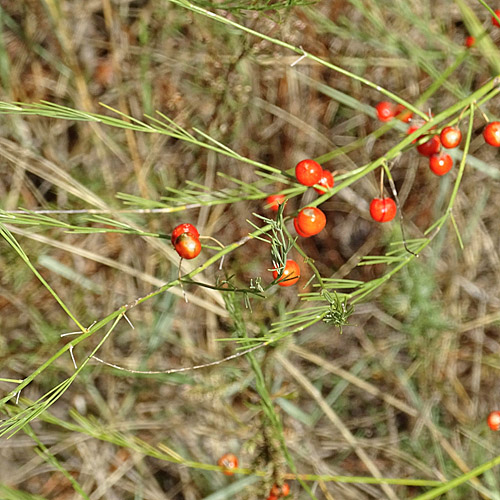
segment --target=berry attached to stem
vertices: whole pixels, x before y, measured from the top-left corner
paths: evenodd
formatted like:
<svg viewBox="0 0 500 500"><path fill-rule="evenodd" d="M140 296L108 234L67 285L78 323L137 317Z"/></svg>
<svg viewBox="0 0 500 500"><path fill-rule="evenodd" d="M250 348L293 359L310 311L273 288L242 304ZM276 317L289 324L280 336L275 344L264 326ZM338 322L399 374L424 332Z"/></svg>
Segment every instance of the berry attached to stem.
<svg viewBox="0 0 500 500"><path fill-rule="evenodd" d="M439 153L433 155L429 157L429 166L432 172L440 177L450 171L453 166L453 161L450 155L446 153Z"/></svg>
<svg viewBox="0 0 500 500"><path fill-rule="evenodd" d="M396 204L391 198L376 198L371 201L370 206L370 214L373 219L378 222L389 222L395 217L397 209Z"/></svg>
<svg viewBox="0 0 500 500"><path fill-rule="evenodd" d="M291 259L287 259L284 270L281 278L279 279L278 284L279 286L286 287L293 285L299 280L300 276L300 269L297 263ZM278 277L278 271L274 269L273 274L273 278L276 280Z"/></svg>
<svg viewBox="0 0 500 500"><path fill-rule="evenodd" d="M334 178L331 172L327 170L323 170L322 175L320 179L317 184L322 187L320 188L316 188L315 186L314 190L320 195L324 194L334 186Z"/></svg>
<svg viewBox="0 0 500 500"><path fill-rule="evenodd" d="M492 146L496 147L500 147L500 122L494 121L487 124L483 131L483 136L485 141Z"/></svg>
<svg viewBox="0 0 500 500"><path fill-rule="evenodd" d="M307 159L301 161L296 165L295 170L295 174L297 179L300 184L307 186L312 186L320 181L323 171L322 166L313 160Z"/></svg>

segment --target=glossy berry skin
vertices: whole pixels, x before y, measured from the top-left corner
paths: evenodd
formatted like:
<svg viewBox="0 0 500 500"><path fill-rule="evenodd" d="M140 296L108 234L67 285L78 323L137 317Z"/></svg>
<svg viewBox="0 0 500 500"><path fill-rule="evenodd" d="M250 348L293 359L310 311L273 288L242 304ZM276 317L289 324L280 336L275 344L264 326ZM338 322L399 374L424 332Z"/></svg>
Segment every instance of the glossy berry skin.
<svg viewBox="0 0 500 500"><path fill-rule="evenodd" d="M500 25L498 21L495 16L491 16L492 22L494 26L500 27ZM496 16L500 18L500 10L496 10L494 11L496 15Z"/></svg>
<svg viewBox="0 0 500 500"><path fill-rule="evenodd" d="M429 156L429 166L432 172L437 175L440 176L444 175L452 169L453 165L453 161L450 155L446 153L440 153Z"/></svg>
<svg viewBox="0 0 500 500"><path fill-rule="evenodd" d="M279 286L286 287L294 285L298 281L300 277L300 269L298 265L294 260L288 259L286 262L283 274L278 283ZM276 280L278 277L278 271L274 269L273 274L273 278Z"/></svg>
<svg viewBox="0 0 500 500"><path fill-rule="evenodd" d="M441 143L439 136L435 135L425 142L417 146L417 150L421 155L426 156L430 156L439 152L440 147Z"/></svg>
<svg viewBox="0 0 500 500"><path fill-rule="evenodd" d="M174 247L177 252L181 258L190 260L197 257L201 251L201 244L198 238L195 234L187 232L189 233L183 233L175 240Z"/></svg>
<svg viewBox="0 0 500 500"><path fill-rule="evenodd" d="M290 486L285 481L280 488L277 484L274 484L272 488L271 487L270 497L279 498L288 496L290 493Z"/></svg>
<svg viewBox="0 0 500 500"><path fill-rule="evenodd" d="M312 236L308 234L303 232L298 225L298 223L297 218L294 218L293 221L294 226L295 230L299 236L303 237L307 237Z"/></svg>
<svg viewBox="0 0 500 500"><path fill-rule="evenodd" d="M233 469L238 467L238 458L233 453L227 453L220 457L217 463L219 466L225 469L223 473L228 476L234 475Z"/></svg>
<svg viewBox="0 0 500 500"><path fill-rule="evenodd" d="M196 238L199 238L199 233L195 227L192 224L188 223L184 223L175 227L172 233L171 240L172 244L175 244L175 242L179 236L183 233L189 233L193 234Z"/></svg>
<svg viewBox="0 0 500 500"><path fill-rule="evenodd" d="M493 411L488 415L487 419L487 423L491 430L496 431L500 430L500 411Z"/></svg>
<svg viewBox="0 0 500 500"><path fill-rule="evenodd" d="M407 123L412 119L413 113L409 111L401 104L397 104L395 108L395 115L399 120L404 122Z"/></svg>
<svg viewBox="0 0 500 500"><path fill-rule="evenodd" d="M266 200L266 207L275 212L277 212L279 208L279 205L283 204L285 201L285 195L279 194L273 194L275 195L270 195Z"/></svg>
<svg viewBox="0 0 500 500"><path fill-rule="evenodd" d="M469 48L475 45L476 40L475 37L471 36L467 36L465 40L465 45L468 49Z"/></svg>
<svg viewBox="0 0 500 500"><path fill-rule="evenodd" d="M496 147L500 147L500 122L494 121L487 124L483 131L483 136L485 141L492 146Z"/></svg>
<svg viewBox="0 0 500 500"><path fill-rule="evenodd" d="M445 148L449 149L457 147L460 143L462 139L462 134L459 128L449 126L444 128L441 132L440 137L441 143Z"/></svg>
<svg viewBox="0 0 500 500"><path fill-rule="evenodd" d="M315 187L314 189L317 193L321 195L324 194L334 186L334 178L331 172L327 170L323 170L321 178L317 184L321 186L321 188L319 188Z"/></svg>
<svg viewBox="0 0 500 500"><path fill-rule="evenodd" d="M375 107L377 114L378 120L385 122L389 121L395 117L395 108L393 104L387 101L380 101Z"/></svg>
<svg viewBox="0 0 500 500"><path fill-rule="evenodd" d="M306 207L300 211L297 217L297 225L300 230L305 234L309 236L315 235L322 231L326 224L326 217L324 213L319 209L315 207Z"/></svg>
<svg viewBox="0 0 500 500"><path fill-rule="evenodd" d="M323 170L320 164L310 159L306 159L298 163L295 168L295 174L297 179L300 184L307 186L312 186L320 181L323 173Z"/></svg>
<svg viewBox="0 0 500 500"><path fill-rule="evenodd" d="M378 222L387 222L391 221L395 217L397 209L395 202L390 198L376 198L371 201L370 206L370 214L373 219Z"/></svg>

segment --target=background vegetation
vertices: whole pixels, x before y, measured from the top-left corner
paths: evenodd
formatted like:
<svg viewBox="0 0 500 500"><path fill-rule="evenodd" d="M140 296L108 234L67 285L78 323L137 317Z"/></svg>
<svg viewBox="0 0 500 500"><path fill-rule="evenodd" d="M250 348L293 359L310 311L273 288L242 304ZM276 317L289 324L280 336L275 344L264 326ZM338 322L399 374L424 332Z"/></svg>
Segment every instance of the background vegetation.
<svg viewBox="0 0 500 500"><path fill-rule="evenodd" d="M499 29L491 25L491 14L483 2L378 0L185 2L181 1L38 0L0 4L0 166L0 298L0 498L5 499L265 499L273 482L289 481L293 498L343 499L400 498L500 499L498 437L486 427L486 415L500 406L498 383L500 257L498 151L485 144L481 134L486 118L500 117L495 77L500 72ZM247 235L269 225L265 197L281 190L289 194L285 217L306 205L320 203L329 222L317 237L299 240L290 253L301 265L302 279L295 288L270 287L270 245ZM438 179L412 147L402 122L381 125L372 107L389 92L435 118L428 126L442 127L463 113L461 124L467 157L454 150L455 167L449 175ZM180 222L189 222L224 245L223 251L210 242L196 261L181 264L187 303L178 284L178 260L168 234ZM290 170L303 158L315 158L337 175L334 193L321 198L294 183ZM379 192L379 175L384 162L392 177L404 219L381 225L371 221L367 205ZM215 464L224 452L237 453L242 471L229 478ZM329 309L341 314L344 297L355 312L344 321L322 322ZM402 248L401 226L412 250L422 249L417 258ZM463 46L469 33L478 39L472 50ZM93 356L136 373L99 362ZM199 370L176 370L208 364Z"/></svg>

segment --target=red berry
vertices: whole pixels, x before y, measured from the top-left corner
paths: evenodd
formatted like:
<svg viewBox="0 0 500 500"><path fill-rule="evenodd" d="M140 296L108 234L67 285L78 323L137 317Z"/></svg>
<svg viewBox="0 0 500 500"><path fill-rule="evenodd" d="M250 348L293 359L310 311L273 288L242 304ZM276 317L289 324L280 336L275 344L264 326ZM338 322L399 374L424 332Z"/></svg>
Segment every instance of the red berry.
<svg viewBox="0 0 500 500"><path fill-rule="evenodd" d="M390 121L395 115L395 105L387 101L380 101L375 107L377 114L379 120L385 122Z"/></svg>
<svg viewBox="0 0 500 500"><path fill-rule="evenodd" d="M197 257L201 251L201 244L198 238L195 234L189 232L187 233L182 233L175 241L174 245L175 249L181 258L188 259L193 259Z"/></svg>
<svg viewBox="0 0 500 500"><path fill-rule="evenodd" d="M298 182L306 186L312 186L320 181L323 171L322 166L313 160L307 159L298 163L295 168L295 174Z"/></svg>
<svg viewBox="0 0 500 500"><path fill-rule="evenodd" d="M440 177L450 171L453 166L453 161L450 155L446 153L440 153L438 154L434 154L429 157L429 165L432 172Z"/></svg>
<svg viewBox="0 0 500 500"><path fill-rule="evenodd" d="M492 146L496 147L500 147L500 122L494 121L487 124L483 131L483 136L485 141Z"/></svg>
<svg viewBox="0 0 500 500"><path fill-rule="evenodd" d="M411 119L413 115L413 113L409 111L401 104L397 104L395 108L395 114L396 118L403 122L408 123Z"/></svg>
<svg viewBox="0 0 500 500"><path fill-rule="evenodd" d="M424 156L430 156L434 154L439 152L441 142L439 136L435 135L425 142L417 146L417 149L420 154Z"/></svg>
<svg viewBox="0 0 500 500"><path fill-rule="evenodd" d="M475 45L476 40L475 37L471 36L467 36L465 40L465 45L468 49L469 48Z"/></svg>
<svg viewBox="0 0 500 500"><path fill-rule="evenodd" d="M500 430L500 411L493 411L488 415L487 419L487 423L491 430L496 431Z"/></svg>
<svg viewBox="0 0 500 500"><path fill-rule="evenodd" d="M288 259L286 262L282 277L278 280L278 285L285 287L293 285L299 280L300 276L300 269L298 265L294 260ZM275 280L279 277L278 272L279 271L275 270L273 272L273 276Z"/></svg>
<svg viewBox="0 0 500 500"><path fill-rule="evenodd" d="M397 209L394 201L390 198L376 198L371 201L370 206L370 214L373 219L378 222L386 222L390 221L395 217Z"/></svg>
<svg viewBox="0 0 500 500"><path fill-rule="evenodd" d="M321 188L317 188L315 187L314 189L317 193L321 195L325 193L334 186L334 178L331 172L327 170L323 170L321 179L319 180L317 184L323 187Z"/></svg>
<svg viewBox="0 0 500 500"><path fill-rule="evenodd" d="M308 236L311 236L317 234L322 231L326 224L326 217L324 213L319 209L315 207L306 207L300 211L297 217L297 226L302 232Z"/></svg>
<svg viewBox="0 0 500 500"><path fill-rule="evenodd" d="M273 211L277 212L279 208L279 205L283 204L285 201L285 196L281 194L273 194L275 195L270 195L266 200L266 208L268 208Z"/></svg>
<svg viewBox="0 0 500 500"><path fill-rule="evenodd" d="M500 25L498 21L495 16L491 16L492 22L495 26L500 27ZM496 10L494 11L496 15L496 16L500 18L500 10Z"/></svg>
<svg viewBox="0 0 500 500"><path fill-rule="evenodd" d="M459 128L449 126L442 129L440 136L441 144L448 149L457 147L460 143L462 138L462 134Z"/></svg>
<svg viewBox="0 0 500 500"><path fill-rule="evenodd" d="M290 493L290 487L288 483L284 482L281 487L276 484L275 483L271 489L270 496L270 497L279 498L288 496Z"/></svg>
<svg viewBox="0 0 500 500"><path fill-rule="evenodd" d="M221 467L225 469L227 469L223 471L224 474L230 476L235 474L230 470L238 467L238 461L237 456L231 453L226 453L218 460L217 464Z"/></svg>
<svg viewBox="0 0 500 500"><path fill-rule="evenodd" d="M192 224L188 223L184 223L175 227L172 233L171 241L173 245L182 232L183 233L188 233L188 232L192 234L197 238L199 238L199 234L197 230Z"/></svg>
<svg viewBox="0 0 500 500"><path fill-rule="evenodd" d="M418 122L416 123L415 123L410 126L409 127L407 131L407 135L410 135L423 126L424 122ZM420 137L418 137L411 142L415 144Z"/></svg>
<svg viewBox="0 0 500 500"><path fill-rule="evenodd" d="M312 235L307 234L302 231L298 225L297 218L294 218L293 221L294 226L295 230L299 236L304 237L308 237Z"/></svg>

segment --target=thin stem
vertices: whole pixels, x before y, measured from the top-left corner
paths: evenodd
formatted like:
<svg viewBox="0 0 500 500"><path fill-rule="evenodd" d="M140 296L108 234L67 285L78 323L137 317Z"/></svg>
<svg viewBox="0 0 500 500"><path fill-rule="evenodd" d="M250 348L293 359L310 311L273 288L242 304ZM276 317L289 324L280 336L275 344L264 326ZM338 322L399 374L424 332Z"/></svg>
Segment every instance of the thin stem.
<svg viewBox="0 0 500 500"><path fill-rule="evenodd" d="M215 20L221 23L226 24L272 43L290 50L316 62L330 69L359 82L378 91L382 94L401 104L414 113L420 116L426 121L430 120L427 115L403 99L378 85L360 76L350 72L340 67L326 61L303 50L302 48L296 47L281 40L270 37L238 23L228 18L220 16L215 13L202 8L183 0L168 0L187 9Z"/></svg>

